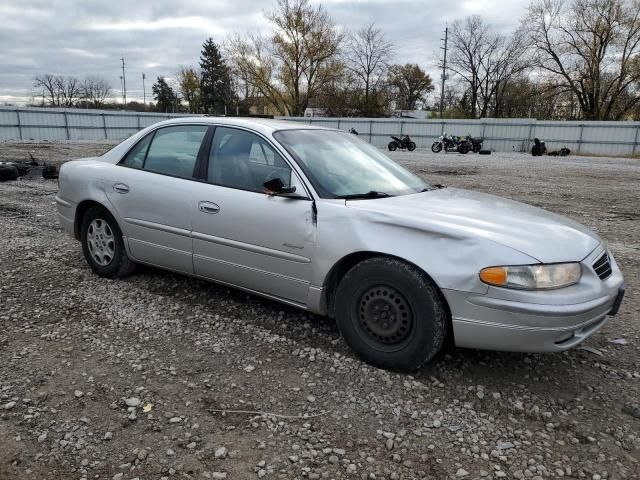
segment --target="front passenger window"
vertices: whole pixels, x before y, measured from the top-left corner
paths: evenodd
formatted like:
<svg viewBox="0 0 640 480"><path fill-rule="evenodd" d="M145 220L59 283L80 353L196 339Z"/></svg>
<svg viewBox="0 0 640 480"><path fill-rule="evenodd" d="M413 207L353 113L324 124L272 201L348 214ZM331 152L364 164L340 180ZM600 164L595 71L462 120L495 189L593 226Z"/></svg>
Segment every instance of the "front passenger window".
<svg viewBox="0 0 640 480"><path fill-rule="evenodd" d="M208 126L185 125L181 126L166 127L157 130L150 145L143 168L150 171L178 177L189 178L193 177L195 165L200 147L207 130Z"/></svg>
<svg viewBox="0 0 640 480"><path fill-rule="evenodd" d="M243 130L223 127L217 127L212 142L209 162L208 181L217 185L258 192L262 192L264 183L275 178L280 178L284 186L289 186L291 182L291 170L289 166L282 158L267 142L257 135Z"/></svg>

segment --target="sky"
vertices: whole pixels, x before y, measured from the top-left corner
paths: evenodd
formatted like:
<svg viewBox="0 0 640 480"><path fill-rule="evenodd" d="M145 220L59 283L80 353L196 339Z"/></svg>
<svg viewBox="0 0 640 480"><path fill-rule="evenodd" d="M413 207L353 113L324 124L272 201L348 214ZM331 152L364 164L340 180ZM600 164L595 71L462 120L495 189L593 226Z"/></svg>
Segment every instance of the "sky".
<svg viewBox="0 0 640 480"><path fill-rule="evenodd" d="M263 14L273 9L273 0L0 0L0 103L22 103L31 99L33 79L38 74L47 73L76 76L98 75L109 80L116 98L121 95L121 56L126 61L127 100L143 100L142 72L146 74L147 102L150 98L151 85L157 76L172 78L181 66L197 65L202 43L208 37L221 44L231 33L266 32L270 28ZM530 0L321 0L322 4L339 28L345 30L354 30L374 22L395 45L394 63L417 63L431 73L437 82L440 77L434 68L446 24L473 14L479 14L498 30L508 33L515 29Z"/></svg>

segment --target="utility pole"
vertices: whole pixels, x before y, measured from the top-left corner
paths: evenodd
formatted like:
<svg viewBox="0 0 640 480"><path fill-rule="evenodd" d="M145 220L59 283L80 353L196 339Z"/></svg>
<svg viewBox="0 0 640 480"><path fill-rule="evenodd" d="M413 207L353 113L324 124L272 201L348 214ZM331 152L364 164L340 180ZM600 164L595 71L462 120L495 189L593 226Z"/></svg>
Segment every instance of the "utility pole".
<svg viewBox="0 0 640 480"><path fill-rule="evenodd" d="M447 61L448 37L448 25L445 29L445 36L443 40L444 42L444 48L440 47L444 50L444 56L442 74L441 99L440 108L440 118L443 118L444 105L445 93L446 69Z"/></svg>
<svg viewBox="0 0 640 480"><path fill-rule="evenodd" d="M121 57L122 64L122 68L123 76L122 74L123 82L123 109L126 109L126 102L127 104L126 95L126 83L125 66L125 62L123 57Z"/></svg>
<svg viewBox="0 0 640 480"><path fill-rule="evenodd" d="M146 107L146 95L145 84L145 80L146 76L145 73L142 73L142 77L143 95L143 103Z"/></svg>

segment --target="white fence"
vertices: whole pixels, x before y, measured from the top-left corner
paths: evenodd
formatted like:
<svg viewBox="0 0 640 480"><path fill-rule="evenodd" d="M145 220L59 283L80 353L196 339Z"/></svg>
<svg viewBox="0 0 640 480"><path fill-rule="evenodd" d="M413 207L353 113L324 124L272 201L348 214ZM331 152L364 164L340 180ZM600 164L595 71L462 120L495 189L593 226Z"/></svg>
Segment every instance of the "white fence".
<svg viewBox="0 0 640 480"><path fill-rule="evenodd" d="M567 146L574 152L620 156L640 154L640 122L539 121L528 119L431 120L342 118L322 118L280 117L284 119L346 130L353 128L357 130L360 137L383 149L390 140L391 135L410 135L419 148L427 148L444 132L456 135L470 135L485 138L485 147L497 151L529 151L535 137L545 140L549 151ZM0 107L0 141L15 140L87 140L91 141L110 140L121 140L154 123L177 116L185 116L178 114L146 113L99 110Z"/></svg>
<svg viewBox="0 0 640 480"><path fill-rule="evenodd" d="M101 110L77 109L30 108L0 107L0 141L15 140L87 140L91 141L110 140L122 140L142 129L157 122L181 115L177 114L147 113Z"/></svg>
<svg viewBox="0 0 640 480"><path fill-rule="evenodd" d="M360 137L383 149L391 139L390 136L409 135L419 148L430 148L431 144L444 132L455 135L469 135L485 138L484 146L495 151L530 151L534 138L539 138L545 141L549 151L559 149L565 146L575 152L619 156L640 154L640 122L542 121L527 119L432 120L394 119L334 118L314 117L310 118L290 117L281 117L282 119L346 130L353 128L359 133Z"/></svg>

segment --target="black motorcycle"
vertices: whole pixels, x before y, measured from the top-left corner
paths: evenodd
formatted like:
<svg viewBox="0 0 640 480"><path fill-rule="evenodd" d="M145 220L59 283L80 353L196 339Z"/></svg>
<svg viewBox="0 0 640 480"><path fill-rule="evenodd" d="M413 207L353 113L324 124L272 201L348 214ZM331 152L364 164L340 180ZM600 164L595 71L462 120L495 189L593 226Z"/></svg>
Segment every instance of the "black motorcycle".
<svg viewBox="0 0 640 480"><path fill-rule="evenodd" d="M537 138L534 138L534 145L531 150L532 156L541 156L545 154L546 154L547 150L545 143L545 142Z"/></svg>
<svg viewBox="0 0 640 480"><path fill-rule="evenodd" d="M467 137L467 141L471 143L472 147L471 151L475 153L479 153L482 149L483 145L483 140L482 138L478 138L472 137L469 135Z"/></svg>
<svg viewBox="0 0 640 480"><path fill-rule="evenodd" d="M473 145L467 138L463 138L451 135L442 134L436 142L433 143L431 148L433 153L438 153L444 150L445 153L455 152L465 154L473 149Z"/></svg>
<svg viewBox="0 0 640 480"><path fill-rule="evenodd" d="M412 151L416 149L416 144L412 141L408 135L406 135L401 138L395 136L391 136L392 140L388 145L389 151L394 151L398 149L407 149L408 151Z"/></svg>

